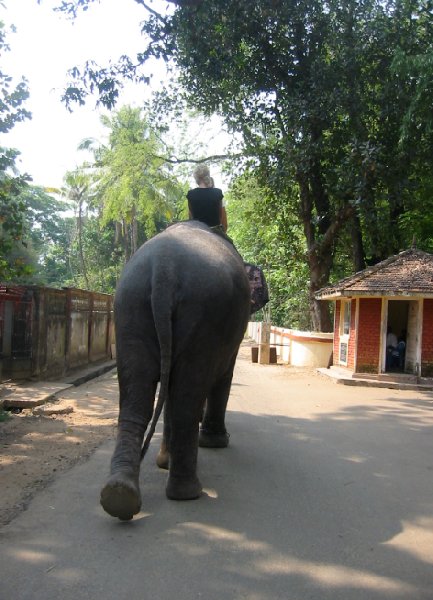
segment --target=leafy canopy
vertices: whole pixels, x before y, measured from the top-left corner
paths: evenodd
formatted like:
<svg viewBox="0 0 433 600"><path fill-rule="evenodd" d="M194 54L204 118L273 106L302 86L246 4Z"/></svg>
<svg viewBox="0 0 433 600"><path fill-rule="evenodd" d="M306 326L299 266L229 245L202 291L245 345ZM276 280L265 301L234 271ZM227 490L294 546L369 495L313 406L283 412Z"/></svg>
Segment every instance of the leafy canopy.
<svg viewBox="0 0 433 600"><path fill-rule="evenodd" d="M81 71L65 98L82 101L91 90L100 91L100 100L108 106L114 102L119 74L140 80L139 66L152 56L175 64L179 70L177 98L209 114L221 113L230 130L242 136L242 152L260 187L270 190L268 202L276 215L290 213L296 217L304 235L308 268L311 323L314 329L330 330L332 326L326 307L315 301L314 293L333 277L334 264L347 264L346 256L358 270L408 246L408 232L418 222L419 206L427 201L432 187L431 150L432 139L431 100L433 38L430 4L420 0L361 1L277 0L211 0L176 2L168 14L159 14L144 2L148 17L143 23L144 47L141 55L120 61L115 75L91 65ZM89 5L88 1L62 2L62 10L70 11ZM429 218L417 228L428 243ZM262 209L255 211L256 218L262 218ZM285 235L290 239L289 224Z"/></svg>
<svg viewBox="0 0 433 600"><path fill-rule="evenodd" d="M19 155L17 150L1 146L0 151L0 280L9 280L16 276L30 272L30 268L21 256L16 256L15 251L22 248L22 242L25 231L25 204L21 196L22 192L26 189L29 176L19 174L16 165L16 160ZM15 84L10 76L0 70L0 133L6 134L13 128L15 124L29 118L30 114L23 106L29 95L25 79ZM0 53L10 50L7 40L8 31L4 23L0 21Z"/></svg>

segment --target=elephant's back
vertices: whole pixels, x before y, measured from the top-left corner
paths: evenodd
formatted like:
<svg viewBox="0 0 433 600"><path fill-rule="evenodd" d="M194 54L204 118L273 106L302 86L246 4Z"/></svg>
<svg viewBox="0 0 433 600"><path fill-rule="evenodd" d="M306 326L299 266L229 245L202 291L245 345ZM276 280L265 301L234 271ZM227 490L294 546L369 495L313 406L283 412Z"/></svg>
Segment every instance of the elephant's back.
<svg viewBox="0 0 433 600"><path fill-rule="evenodd" d="M166 256L170 255L176 270L175 277L178 289L182 289L187 294L191 289L191 295L203 299L208 298L212 300L238 290L241 295L249 295L249 285L242 259L231 242L205 225L194 221L180 224L169 229L167 239L168 244ZM161 255L165 261L164 252Z"/></svg>
<svg viewBox="0 0 433 600"><path fill-rule="evenodd" d="M249 307L249 285L242 259L232 244L204 224L194 221L188 221L174 225L145 243L134 255L126 265L116 291L116 304L136 305L151 302L152 297L155 302L170 302L173 310L180 314L182 310L189 313L193 311L215 313L219 306L229 307L233 310L245 310L245 303Z"/></svg>
<svg viewBox="0 0 433 600"><path fill-rule="evenodd" d="M172 363L179 365L185 356L195 359L206 369L212 369L212 373L223 372L228 366L227 362L237 350L245 331L250 311L250 288L243 262L233 245L207 227L188 223L171 227L142 246L127 265L117 288L115 300L116 334L119 338L139 337L145 340L152 340L152 344L160 349L161 356L170 354Z"/></svg>

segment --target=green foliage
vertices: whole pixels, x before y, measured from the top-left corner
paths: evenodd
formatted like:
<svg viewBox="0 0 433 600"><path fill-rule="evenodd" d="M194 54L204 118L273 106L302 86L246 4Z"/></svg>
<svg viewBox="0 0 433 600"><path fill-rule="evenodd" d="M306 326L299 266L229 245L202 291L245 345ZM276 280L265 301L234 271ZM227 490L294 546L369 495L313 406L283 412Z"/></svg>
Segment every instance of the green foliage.
<svg viewBox="0 0 433 600"><path fill-rule="evenodd" d="M179 0L167 15L159 15L144 2L150 16L143 24L147 47L134 60L123 57L118 64L100 69L90 62L72 75L76 76L65 98L82 102L94 91L108 108L115 103L122 77L140 80L140 66L150 57L162 58L180 68L174 94L161 98L160 107L177 108L179 114L186 105L208 114L220 113L231 131L242 137L239 146L244 158L238 169L247 173L234 184L229 206L231 232L244 255L271 267L270 280L278 301L271 306L281 323L296 320L294 306L305 306L305 274L308 269L309 304L312 328L326 330L333 326L325 309L313 299L315 291L328 283L409 246L415 234L419 247L432 249L432 164L433 122L430 103L433 78L433 29L430 4L420 0L409 2L399 0L329 3L318 0L257 0L208 0ZM133 244L156 231L164 219L165 205L160 205L154 190L143 178L136 189L130 182L139 180L139 161L159 153L157 141L145 127L146 149L130 139L131 148L124 154L121 133L112 140L104 158L117 175L121 164L128 165L122 181L107 177L99 188L106 223L114 220ZM78 8L86 9L92 0L61 1L61 10L73 15ZM161 166L154 158L145 163L152 179ZM292 304L277 294L287 286Z"/></svg>
<svg viewBox="0 0 433 600"><path fill-rule="evenodd" d="M150 56L174 62L179 69L178 99L208 114L219 113L232 131L242 135L242 150L260 185L270 191L268 203L274 206L274 214L295 214L305 237L312 325L316 329L328 329L332 326L325 310L314 299L314 293L332 278L334 260L338 253L348 254L356 270L407 246L407 231L415 219L418 204L431 177L431 58L432 54L431 15L422 2L380 1L325 3L315 0L292 1L211 0L174 3L176 7L166 17L151 11L142 28L149 41L138 62L145 62ZM107 71L93 68L82 73L84 89L90 91L107 80ZM112 76L113 90L106 85L100 101L115 101L116 78ZM132 77L138 76L135 65L127 74ZM337 259L339 270L346 261ZM78 2L66 2L69 8ZM290 238L290 228L284 234Z"/></svg>
<svg viewBox="0 0 433 600"><path fill-rule="evenodd" d="M245 261L257 264L264 269L270 292L270 307L271 319L274 324L285 327L303 329L308 328L308 270L304 259L305 247L301 228L293 214L284 210L286 205L281 202L281 210L276 209L269 189L261 187L252 173L246 172L235 180L226 196L229 232Z"/></svg>
<svg viewBox="0 0 433 600"><path fill-rule="evenodd" d="M6 281L17 275L25 274L28 270L27 265L17 258L12 256L12 252L21 246L24 233L24 225L25 205L20 197L22 190L25 189L27 178L19 175L15 176L11 173L18 152L7 149L0 149L0 280Z"/></svg>
<svg viewBox="0 0 433 600"><path fill-rule="evenodd" d="M27 87L27 83L24 78L15 85L11 77L0 70L0 133L6 133L12 129L16 123L21 122L31 117L31 113L24 108L23 104L29 95ZM0 21L0 52L10 51L9 45L7 42L8 31L5 26L4 22ZM12 26L11 30L13 33L14 29Z"/></svg>
<svg viewBox="0 0 433 600"><path fill-rule="evenodd" d="M61 228L60 234L54 243L50 244L46 247L43 255L39 260L40 268L35 283L52 287L81 287L75 274L80 268L76 265L78 252L75 241L76 237L76 219L72 217L63 217L60 222Z"/></svg>
<svg viewBox="0 0 433 600"><path fill-rule="evenodd" d="M29 176L17 174L15 162L19 154L18 150L0 147L0 280L9 280L15 276L24 275L30 273L30 268L23 259L16 255L17 250L23 245L25 205L20 196L26 188ZM28 97L28 93L25 80L20 81L16 86L9 75L0 70L0 133L4 134L11 130L16 123L30 117L30 113L22 105ZM0 21L0 52L8 51L9 47L6 41L7 33L4 23Z"/></svg>
<svg viewBox="0 0 433 600"><path fill-rule="evenodd" d="M113 223L103 225L97 215L89 213L86 217L82 235L82 249L86 264L86 271L87 281L84 277L79 259L78 238L76 228L72 239L68 262L70 273L66 284L80 288L86 288L107 293L114 293L117 281L124 263L122 251L116 246L115 235L115 227Z"/></svg>
<svg viewBox="0 0 433 600"><path fill-rule="evenodd" d="M24 277L15 276L15 280L28 283L43 284L47 282L45 270L45 260L52 248L60 242L63 232L63 219L62 212L68 208L65 204L45 192L43 188L36 186L28 185L21 193L19 198L25 210L24 225L24 234L26 241L25 247L21 246L15 250L15 255L19 256L21 261L31 267L31 272Z"/></svg>
<svg viewBox="0 0 433 600"><path fill-rule="evenodd" d="M367 262L375 262L404 247L406 240L401 218L419 199L419 176L428 176L425 167L428 158L418 135L412 135L410 144L401 144L401 132L414 99L411 85L401 85L392 68L396 52L431 54L431 20L426 19L423 4L392 2L386 4L373 0L361 3L325 4L316 0L272 2L265 0L253 3L244 0L224 3L215 1L193 5L182 5L164 22L157 18L149 19L144 29L151 39L149 54L174 59L180 68L179 78L189 102L207 113L219 112L233 130L243 133L244 153L253 158L259 182L271 190L270 202L280 211L282 199L298 217L305 236L310 277L310 307L313 328L327 330L332 326L322 306L314 301L314 293L332 277L334 258L346 236L350 236L354 268L362 268ZM429 76L418 80L415 101L420 114L430 106L426 90L430 84L429 61L423 60L422 73Z"/></svg>
<svg viewBox="0 0 433 600"><path fill-rule="evenodd" d="M101 223L106 224L111 222L118 223L117 232L118 243L122 246L126 259L147 239L159 232L171 222L182 217L186 206L185 195L186 189L184 185L180 185L172 169L168 165L163 155L168 151L159 134L149 123L149 119L139 108L123 107L110 118L103 118L103 123L109 130L109 143L94 148L95 163L92 169L95 186L94 206L98 206L101 212Z"/></svg>
<svg viewBox="0 0 433 600"><path fill-rule="evenodd" d="M94 161L65 174L61 201L39 188L28 186L19 197L26 214L23 224L23 231L27 232L28 241L27 248L21 251L21 259L32 265L33 273L25 282L59 287L68 286L112 293L125 262L141 243L165 227L169 222L186 217L185 185L181 184L159 154L166 148L156 130L149 125L139 110L126 107L103 121L109 130L108 144L99 146L92 140L84 140L80 147L94 150Z"/></svg>
<svg viewBox="0 0 433 600"><path fill-rule="evenodd" d="M3 422L4 422L10 418L9 412L5 410L0 406L0 423Z"/></svg>

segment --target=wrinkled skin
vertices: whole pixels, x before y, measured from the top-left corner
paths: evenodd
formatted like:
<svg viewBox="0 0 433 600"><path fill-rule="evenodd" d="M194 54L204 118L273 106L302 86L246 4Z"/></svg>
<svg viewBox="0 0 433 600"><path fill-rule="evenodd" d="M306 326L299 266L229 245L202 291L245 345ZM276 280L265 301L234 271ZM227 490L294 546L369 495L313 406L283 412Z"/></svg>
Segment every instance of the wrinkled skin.
<svg viewBox="0 0 433 600"><path fill-rule="evenodd" d="M209 447L225 447L229 443L225 425L225 415L236 357L249 317L250 291L242 260L232 245L205 225L194 221L190 221L172 226L142 246L127 264L117 288L115 299L115 318L120 400L117 444L111 462L111 474L101 493L101 505L111 515L127 521L141 509L139 482L140 456L144 434L152 416L157 384L161 380L161 395L164 401L164 435L157 461L160 467L169 469L166 492L169 499L184 500L198 498L202 489L197 474L198 445Z"/></svg>

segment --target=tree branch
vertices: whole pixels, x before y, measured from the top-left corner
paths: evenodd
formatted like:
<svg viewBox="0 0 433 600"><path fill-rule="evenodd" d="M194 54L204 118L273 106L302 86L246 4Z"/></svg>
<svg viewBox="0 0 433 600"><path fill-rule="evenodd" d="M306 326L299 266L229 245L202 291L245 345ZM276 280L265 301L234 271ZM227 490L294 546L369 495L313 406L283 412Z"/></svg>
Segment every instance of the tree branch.
<svg viewBox="0 0 433 600"><path fill-rule="evenodd" d="M177 5L181 7L186 6L198 6L202 4L204 0L167 0L168 3L171 3Z"/></svg>
<svg viewBox="0 0 433 600"><path fill-rule="evenodd" d="M275 102L272 110L276 118L276 120L280 128L286 147L290 153L290 142L289 135L287 131L280 111L278 105L279 95L277 91Z"/></svg>
<svg viewBox="0 0 433 600"><path fill-rule="evenodd" d="M201 159L183 158L175 158L177 157L170 158L168 157L155 155L155 158L157 158L171 164L180 164L184 163L201 164L201 163L217 161L224 160L231 158L237 158L243 155L241 154L232 155L226 154L220 155L212 155Z"/></svg>
<svg viewBox="0 0 433 600"><path fill-rule="evenodd" d="M153 9L146 3L142 0L135 0L136 3L141 5L151 14L157 18L160 22L165 23L166 19L159 14L158 12Z"/></svg>
<svg viewBox="0 0 433 600"><path fill-rule="evenodd" d="M339 210L334 219L327 229L320 241L316 241L309 252L316 252L319 245L320 245L322 253L329 250L333 245L338 234L349 218L351 218L355 213L355 208L353 204L347 203Z"/></svg>

